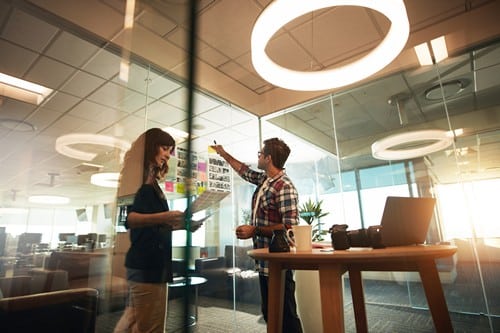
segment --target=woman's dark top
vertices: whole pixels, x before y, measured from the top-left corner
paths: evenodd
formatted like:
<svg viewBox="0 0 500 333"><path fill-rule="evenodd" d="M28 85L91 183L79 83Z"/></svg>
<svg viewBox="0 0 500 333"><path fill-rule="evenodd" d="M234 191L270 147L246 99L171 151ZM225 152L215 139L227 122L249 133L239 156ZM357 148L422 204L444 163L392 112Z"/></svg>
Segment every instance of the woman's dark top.
<svg viewBox="0 0 500 333"><path fill-rule="evenodd" d="M135 282L154 283L172 282L172 265L171 261L172 253L172 228L169 226L150 226L130 229L130 235L131 245L127 253L125 261L125 265L127 269L127 279ZM162 199L155 189L153 185L147 184L143 184L136 194L134 200L133 204L128 210L129 212L146 213L155 213L169 211L167 200ZM128 230L128 220L125 225Z"/></svg>

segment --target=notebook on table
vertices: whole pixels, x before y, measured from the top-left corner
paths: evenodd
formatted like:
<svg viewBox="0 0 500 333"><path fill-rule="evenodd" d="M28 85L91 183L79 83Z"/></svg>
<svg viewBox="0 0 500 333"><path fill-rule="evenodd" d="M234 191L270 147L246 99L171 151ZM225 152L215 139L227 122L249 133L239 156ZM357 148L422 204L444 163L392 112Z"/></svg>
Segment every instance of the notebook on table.
<svg viewBox="0 0 500 333"><path fill-rule="evenodd" d="M417 198L411 197L387 197L385 206L381 222L382 230L381 229L382 244L387 247L394 246L402 246L420 244L425 242L426 237L433 213L436 200L434 198L422 197Z"/></svg>

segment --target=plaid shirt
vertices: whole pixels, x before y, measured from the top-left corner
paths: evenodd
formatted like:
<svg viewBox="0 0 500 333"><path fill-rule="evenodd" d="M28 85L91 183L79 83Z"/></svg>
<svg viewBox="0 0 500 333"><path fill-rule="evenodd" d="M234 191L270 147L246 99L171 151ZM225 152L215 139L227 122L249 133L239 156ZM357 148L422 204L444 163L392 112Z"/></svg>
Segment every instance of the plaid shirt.
<svg viewBox="0 0 500 333"><path fill-rule="evenodd" d="M264 172L258 172L245 166L240 170L239 174L244 180L257 185L252 200L252 225L263 226L270 226L278 224L282 224L288 229L299 223L298 204L298 192L290 179L283 171L271 179L267 181L268 177ZM267 248L272 238L264 237L253 237L254 248ZM267 261L259 261L257 263L260 274L268 275L268 265ZM255 201L262 186L263 190L258 202ZM254 216L254 211L255 205L257 205L256 216Z"/></svg>

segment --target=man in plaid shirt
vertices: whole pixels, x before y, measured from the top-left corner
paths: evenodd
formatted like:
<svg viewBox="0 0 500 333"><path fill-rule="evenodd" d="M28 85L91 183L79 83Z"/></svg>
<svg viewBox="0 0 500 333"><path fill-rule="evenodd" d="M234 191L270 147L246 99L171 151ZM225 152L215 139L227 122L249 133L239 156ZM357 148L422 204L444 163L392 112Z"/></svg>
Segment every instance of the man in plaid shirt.
<svg viewBox="0 0 500 333"><path fill-rule="evenodd" d="M284 165L290 153L290 149L285 142L277 138L272 138L264 141L263 147L258 153L258 168L264 172L253 170L227 153L222 146L218 145L211 146L215 151L228 162L231 166L244 180L257 185L252 200L252 225L241 225L236 230L236 236L240 239L246 239L253 238L255 248L267 248L273 235L273 230L287 228L299 223L298 206L298 194L292 182L284 170ZM302 332L301 322L296 311L295 290L295 284L292 271L288 269L285 274L285 283L283 323L282 331L289 333ZM263 317L267 323L268 276L268 264L265 260L258 262Z"/></svg>

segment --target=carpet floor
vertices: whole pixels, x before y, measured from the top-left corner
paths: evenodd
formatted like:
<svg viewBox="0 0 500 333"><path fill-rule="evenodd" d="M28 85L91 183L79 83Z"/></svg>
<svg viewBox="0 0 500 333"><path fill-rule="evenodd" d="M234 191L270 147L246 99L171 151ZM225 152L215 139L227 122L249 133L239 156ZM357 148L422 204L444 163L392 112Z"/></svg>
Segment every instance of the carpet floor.
<svg viewBox="0 0 500 333"><path fill-rule="evenodd" d="M234 310L231 301L199 296L199 302L197 324L187 330L183 330L183 306L182 299L174 299L169 302L169 312L167 322L167 332L220 333L266 333L266 326L260 314L259 305L251 304L238 304ZM404 306L400 306L366 303L368 327L370 333L431 333L435 331L430 313L425 309L417 309ZM479 315L452 313L450 313L455 333L496 333L500 331L490 331L488 317ZM121 312L101 313L97 319L97 333L111 333L116 323L121 316ZM345 333L356 333L352 303L346 302L344 315L345 319ZM495 327L500 327L500 321L497 320Z"/></svg>

